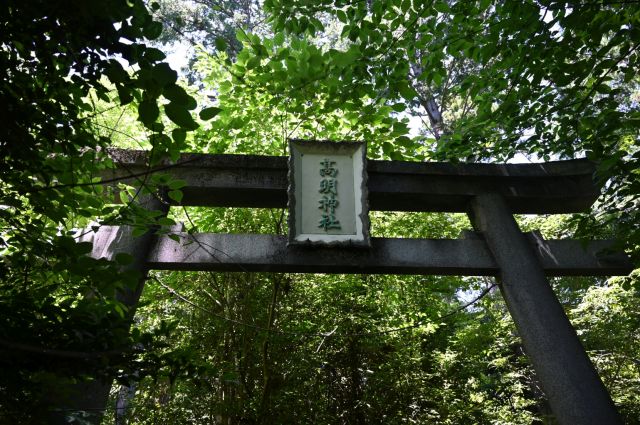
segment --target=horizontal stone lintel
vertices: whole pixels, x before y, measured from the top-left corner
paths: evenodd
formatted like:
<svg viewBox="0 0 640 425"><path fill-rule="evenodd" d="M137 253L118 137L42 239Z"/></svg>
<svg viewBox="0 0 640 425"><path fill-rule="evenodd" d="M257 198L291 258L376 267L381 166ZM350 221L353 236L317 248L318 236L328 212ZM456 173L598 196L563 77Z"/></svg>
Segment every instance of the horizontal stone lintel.
<svg viewBox="0 0 640 425"><path fill-rule="evenodd" d="M370 210L406 211L466 212L470 199L480 193L497 192L504 196L513 213L545 214L578 212L587 210L599 195L599 188L593 182L595 164L586 160L559 161L539 164L482 164L420 163L412 162L367 160L369 202ZM242 155L183 154L175 164L161 165L150 169L146 168L147 152L139 151L113 150L111 154L117 167L114 171L105 171L103 180L114 182L124 181L134 185L140 184L148 173L160 172L185 181L181 205L192 206L270 208L285 208L287 204L287 157Z"/></svg>
<svg viewBox="0 0 640 425"><path fill-rule="evenodd" d="M477 235L468 235L463 239L407 239L373 238L369 249L336 247L328 248L288 246L286 236L245 234L191 234L178 232L180 243L163 236L151 253L147 264L150 269L169 270L251 272L319 273L335 274L339 273L453 275L480 276L497 276L499 271L483 239ZM608 252L612 245L611 241L592 241L586 245L576 240L544 240L534 233L529 238L548 276L573 276L586 275L601 276L626 275L633 269L626 254Z"/></svg>

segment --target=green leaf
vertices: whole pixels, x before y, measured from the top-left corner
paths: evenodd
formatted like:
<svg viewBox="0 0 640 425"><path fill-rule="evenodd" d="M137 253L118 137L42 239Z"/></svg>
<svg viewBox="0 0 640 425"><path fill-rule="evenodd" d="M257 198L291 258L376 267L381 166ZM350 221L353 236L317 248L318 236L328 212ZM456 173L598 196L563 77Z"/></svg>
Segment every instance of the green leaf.
<svg viewBox="0 0 640 425"><path fill-rule="evenodd" d="M182 145L184 142L186 138L186 132L184 129L180 128L175 128L177 129L172 130L171 134L174 141L177 145Z"/></svg>
<svg viewBox="0 0 640 425"><path fill-rule="evenodd" d="M350 30L348 36L349 40L353 42L355 42L358 38L360 34L361 30L359 27L353 26Z"/></svg>
<svg viewBox="0 0 640 425"><path fill-rule="evenodd" d="M109 64L105 71L105 75L108 77L111 82L115 83L119 83L128 81L130 77L129 75L118 61L114 59L109 61Z"/></svg>
<svg viewBox="0 0 640 425"><path fill-rule="evenodd" d="M189 130L193 130L197 129L199 125L194 121L190 113L187 108L182 105L173 102L164 106L165 112L168 118L173 122L179 126L185 129Z"/></svg>
<svg viewBox="0 0 640 425"><path fill-rule="evenodd" d="M274 36L273 41L276 46L280 46L284 43L285 39L285 37L284 33L280 32L279 32Z"/></svg>
<svg viewBox="0 0 640 425"><path fill-rule="evenodd" d="M200 119L205 121L214 118L221 110L221 108L215 107L209 107L200 111L199 115Z"/></svg>
<svg viewBox="0 0 640 425"><path fill-rule="evenodd" d="M134 259L132 255L127 253L120 252L115 255L115 260L118 264L123 265L128 265L132 263Z"/></svg>
<svg viewBox="0 0 640 425"><path fill-rule="evenodd" d="M349 66L356 61L358 54L356 50L351 49L346 52L342 52L335 50L331 50L330 53L332 59L335 64L340 67L345 67Z"/></svg>
<svg viewBox="0 0 640 425"><path fill-rule="evenodd" d="M170 182L169 181L168 187L173 190L181 189L183 187L187 185L187 182L184 180L177 179Z"/></svg>
<svg viewBox="0 0 640 425"><path fill-rule="evenodd" d="M607 94L611 92L612 90L610 86L606 84L603 83L596 86L596 92L604 94Z"/></svg>
<svg viewBox="0 0 640 425"><path fill-rule="evenodd" d="M161 226L172 226L176 224L174 220L168 217L161 217L157 219L157 224Z"/></svg>
<svg viewBox="0 0 640 425"><path fill-rule="evenodd" d="M448 13L451 11L448 4L447 5L446 1L438 1L440 2L436 2L433 7L434 7L435 10L441 13Z"/></svg>
<svg viewBox="0 0 640 425"><path fill-rule="evenodd" d="M133 98L132 90L129 88L121 86L117 86L118 95L120 102L121 105L126 105L132 102Z"/></svg>
<svg viewBox="0 0 640 425"><path fill-rule="evenodd" d="M165 127L163 123L161 122L155 122L151 125L150 129L154 132L159 133L163 132Z"/></svg>
<svg viewBox="0 0 640 425"><path fill-rule="evenodd" d="M407 147L411 145L412 145L413 141L409 137L402 135L404 136L397 137L395 142L403 146Z"/></svg>
<svg viewBox="0 0 640 425"><path fill-rule="evenodd" d="M161 86L165 86L173 84L177 81L177 72L172 69L167 63L158 63L153 67L152 72L153 77Z"/></svg>
<svg viewBox="0 0 640 425"><path fill-rule="evenodd" d="M391 152L390 153L389 155L392 160L397 161L401 161L404 159L401 153L395 150Z"/></svg>
<svg viewBox="0 0 640 425"><path fill-rule="evenodd" d="M135 238L136 238L145 234L149 230L145 227L141 226L139 227L135 227L131 233L131 235Z"/></svg>
<svg viewBox="0 0 640 425"><path fill-rule="evenodd" d="M444 79L445 75L444 76L444 70L442 70L443 72L437 72L439 71L434 72L432 76L433 78L433 82L434 82L436 86L440 86L442 83Z"/></svg>
<svg viewBox="0 0 640 425"><path fill-rule="evenodd" d="M166 149L170 149L172 144L171 140L169 136L163 133L154 133L153 135L152 133L150 140L153 146L162 150Z"/></svg>
<svg viewBox="0 0 640 425"><path fill-rule="evenodd" d="M183 193L179 190L173 190L168 192L168 195L170 198L178 203L180 203L183 197Z"/></svg>
<svg viewBox="0 0 640 425"><path fill-rule="evenodd" d="M399 89L398 87L399 92L403 98L410 101L414 99L417 95L417 93L410 85L405 82L405 83L400 84Z"/></svg>
<svg viewBox="0 0 640 425"><path fill-rule="evenodd" d="M138 118L146 127L151 128L153 124L157 119L159 115L159 109L157 103L155 99L144 99L139 105L138 110L139 116Z"/></svg>
<svg viewBox="0 0 640 425"><path fill-rule="evenodd" d="M226 51L227 47L227 43L225 39L222 37L216 37L215 40L215 46L217 51L220 52Z"/></svg>
<svg viewBox="0 0 640 425"><path fill-rule="evenodd" d="M157 38L161 35L162 31L163 28L161 23L156 21L151 21L150 23L146 25L143 29L143 34L147 39L152 40L156 39Z"/></svg>
<svg viewBox="0 0 640 425"><path fill-rule="evenodd" d="M195 109L197 106L195 99L188 94L183 88L175 84L166 86L162 93L164 97L171 101L171 102L185 107L190 110Z"/></svg>
<svg viewBox="0 0 640 425"><path fill-rule="evenodd" d="M255 68L259 66L260 64L260 60L258 57L254 56L253 56L247 61L246 68L247 70Z"/></svg>
<svg viewBox="0 0 640 425"><path fill-rule="evenodd" d="M75 249L76 253L80 255L83 254L90 254L93 248L93 244L90 242L78 242L76 245Z"/></svg>
<svg viewBox="0 0 640 425"><path fill-rule="evenodd" d="M163 60L167 57L166 56L163 52L156 48L147 48L144 53L144 58L149 61L152 62L158 62Z"/></svg>
<svg viewBox="0 0 640 425"><path fill-rule="evenodd" d="M236 32L236 39L241 43L248 42L249 40L245 31L241 29L237 29Z"/></svg>

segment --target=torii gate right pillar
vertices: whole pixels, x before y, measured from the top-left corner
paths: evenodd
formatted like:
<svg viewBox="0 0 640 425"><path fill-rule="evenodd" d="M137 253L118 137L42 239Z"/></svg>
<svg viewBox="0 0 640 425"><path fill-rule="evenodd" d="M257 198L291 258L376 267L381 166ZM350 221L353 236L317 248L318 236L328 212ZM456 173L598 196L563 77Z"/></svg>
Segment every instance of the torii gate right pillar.
<svg viewBox="0 0 640 425"><path fill-rule="evenodd" d="M471 203L470 217L475 228L482 233L500 269L499 278L501 292L519 333L525 349L554 413L562 425L609 425L622 424L621 419L606 389L597 374L563 309L546 278L543 270L531 245L519 228L504 198L496 192L476 195Z"/></svg>

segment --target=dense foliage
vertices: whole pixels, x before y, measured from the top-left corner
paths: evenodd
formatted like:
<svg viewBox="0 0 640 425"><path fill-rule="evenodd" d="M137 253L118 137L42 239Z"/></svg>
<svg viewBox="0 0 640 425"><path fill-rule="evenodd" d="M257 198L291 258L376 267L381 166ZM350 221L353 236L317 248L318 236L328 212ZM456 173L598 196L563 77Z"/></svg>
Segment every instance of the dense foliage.
<svg viewBox="0 0 640 425"><path fill-rule="evenodd" d="M180 273L152 273L135 314L116 295L136 286L140 275L127 267L132 259L121 255L114 262L89 258L90 244L78 243L79 231L106 224L130 224L141 235L181 220L192 231L284 234L284 211L172 207L168 218L138 206L141 198L180 204L182 183L153 172L129 186L117 180L106 186L98 184L112 165L108 151L116 146L150 150L149 167L177 159L180 152L286 155L288 138L367 140L369 158L417 161L460 161L547 160L586 157L597 162L602 195L589 214L566 217L522 217L524 228L541 228L546 237L616 237L637 263L639 249L640 149L640 6L633 0L615 2L396 0L350 1L339 0L179 1L106 0L98 2L66 0L7 1L0 9L0 112L5 119L0 129L0 423L43 423L65 387L97 376L116 381L103 423L173 423L439 423L553 423L553 418L494 282L475 278L443 277ZM636 271L629 277L606 280L587 278L555 279L552 284L626 422L639 423L640 403L639 279ZM372 215L373 236L454 238L470 225L462 215L378 213ZM179 74L166 61L165 51L185 43L192 45L190 67ZM96 411L73 412L68 419L81 423ZM113 205L115 188L126 202Z"/></svg>
<svg viewBox="0 0 640 425"><path fill-rule="evenodd" d="M165 54L142 41L158 37L163 29L141 0L92 2L64 1L4 1L1 10L0 61L3 78L0 84L0 111L5 121L0 132L0 205L2 259L0 263L2 324L0 330L3 370L0 380L0 414L10 418L37 416L43 412L38 403L65 377L104 373L121 360L122 351L130 351L132 341L125 307L113 297L116 290L136 284L137 275L120 270L117 264L87 258L90 244L76 242L76 230L90 219L108 223L130 222L143 228L153 220L152 214L135 214L135 207L122 208L105 205L101 186L96 186L101 171L111 164L108 156L111 140L95 131L90 119L104 112L91 97L99 99L110 109L136 101L138 116L148 132L156 159L177 154L184 146L186 131L197 127L189 112L196 103L176 82L178 74L162 61ZM160 96L170 101L162 107L167 116L177 124L170 139L158 121ZM150 181L145 190L153 193Z"/></svg>

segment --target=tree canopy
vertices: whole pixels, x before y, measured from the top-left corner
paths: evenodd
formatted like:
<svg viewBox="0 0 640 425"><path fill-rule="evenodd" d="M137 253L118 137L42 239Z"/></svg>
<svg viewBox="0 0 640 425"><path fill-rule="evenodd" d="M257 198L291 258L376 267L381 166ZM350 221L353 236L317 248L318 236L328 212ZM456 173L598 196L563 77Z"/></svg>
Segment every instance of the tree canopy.
<svg viewBox="0 0 640 425"><path fill-rule="evenodd" d="M180 207L182 183L160 172L144 174L135 185L101 181L113 164L108 153L115 147L149 150L148 168L177 161L181 152L287 155L287 139L366 140L369 158L411 161L490 162L587 158L596 163L601 196L588 214L518 218L523 228L539 228L546 237L615 238L638 265L640 177L640 5L635 1L372 0L154 1L7 0L0 10L0 113L5 118L0 129L0 366L0 423L40 423L49 415L57 388L97 377L116 378L104 423L110 423L118 401L117 423L150 423L551 423L552 415L493 280L453 277L306 275L152 272L136 313L114 295L135 285L140 275L126 268L132 259L121 255L113 261L89 258L91 244L79 241L79 235L109 224L132 225L137 235L183 221L190 231L284 234L285 211ZM554 278L552 285L626 422L638 423L640 404L639 282L637 270L626 278ZM470 224L458 214L375 213L371 216L373 236L455 237ZM186 44L192 50L188 69L173 69L166 55ZM175 203L168 216L142 208L138 201L146 196ZM68 412L69 420L80 424L95 412Z"/></svg>

